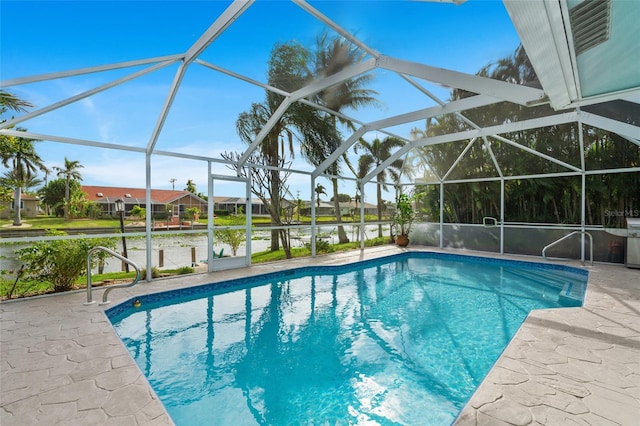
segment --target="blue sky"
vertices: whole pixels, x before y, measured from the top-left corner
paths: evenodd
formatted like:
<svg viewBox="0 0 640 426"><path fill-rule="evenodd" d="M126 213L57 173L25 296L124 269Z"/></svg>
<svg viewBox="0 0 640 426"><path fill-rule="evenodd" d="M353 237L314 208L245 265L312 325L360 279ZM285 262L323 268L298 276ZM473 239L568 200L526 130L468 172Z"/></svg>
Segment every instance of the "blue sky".
<svg viewBox="0 0 640 426"><path fill-rule="evenodd" d="M3 80L185 52L230 3L225 1L1 1L0 6L0 79ZM501 1L492 0L471 0L459 6L437 2L403 1L313 1L312 5L375 50L385 55L472 74L488 63L511 54L520 42ZM155 149L217 157L224 151L243 151L245 147L235 133L235 122L239 114L264 99L264 90L197 65L190 66ZM147 144L177 67L174 65L18 125L31 132L139 147ZM293 40L311 48L325 26L290 1L258 1L204 52L201 59L260 81L265 81L269 53L275 43ZM84 184L145 187L144 155L44 141L35 146L49 167L62 165L65 156L84 165L81 171ZM392 73L375 71L372 88L378 92L383 107L347 113L365 122L430 106L435 103ZM40 108L142 69L138 67L5 88ZM176 178L175 189L183 189L188 178L194 180L199 191L207 192L206 163L153 156L152 164L152 188L171 188L170 179ZM310 187L307 177L291 176L291 192L308 199ZM425 87L444 99L448 97L449 90L424 83ZM390 130L406 138L411 127L423 127L423 122ZM293 168L311 170L298 155ZM232 174L231 170L217 166L213 173ZM345 183L343 192L354 192L349 183ZM383 134L366 134L370 140ZM367 189L367 200L374 200ZM328 188L329 182L318 181Z"/></svg>

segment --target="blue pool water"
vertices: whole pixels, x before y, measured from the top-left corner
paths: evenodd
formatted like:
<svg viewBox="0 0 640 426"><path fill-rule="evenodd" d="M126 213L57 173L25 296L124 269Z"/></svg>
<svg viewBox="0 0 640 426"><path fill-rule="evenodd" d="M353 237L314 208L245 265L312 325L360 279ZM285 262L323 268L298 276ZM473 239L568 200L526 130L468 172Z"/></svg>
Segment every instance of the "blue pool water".
<svg viewBox="0 0 640 426"><path fill-rule="evenodd" d="M255 425L314 424L450 425L531 310L582 305L588 273L580 269L529 263L430 253L406 253L396 256L339 267L314 267L139 297L140 306L134 309L132 300L106 311L116 330L177 425Z"/></svg>

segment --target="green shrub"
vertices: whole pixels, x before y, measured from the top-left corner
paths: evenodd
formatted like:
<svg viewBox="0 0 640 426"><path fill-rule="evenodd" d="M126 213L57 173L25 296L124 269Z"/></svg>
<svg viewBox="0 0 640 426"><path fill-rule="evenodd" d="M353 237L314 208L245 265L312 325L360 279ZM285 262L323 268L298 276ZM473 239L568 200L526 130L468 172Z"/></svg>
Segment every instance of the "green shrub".
<svg viewBox="0 0 640 426"><path fill-rule="evenodd" d="M316 241L316 252L319 253L331 253L335 251L335 250L334 246L327 241L323 239L317 238ZM307 249L311 250L311 243L305 243L304 245Z"/></svg>
<svg viewBox="0 0 640 426"><path fill-rule="evenodd" d="M32 245L16 252L21 262L27 265L23 275L27 279L33 279L52 282L54 292L67 291L72 289L77 278L86 272L86 263L89 250L98 245L110 248L115 248L115 240L107 238L99 239L70 239L36 242ZM92 258L92 267L96 266L99 260L108 255L104 252L97 252ZM60 236L67 235L65 232L49 230L46 236Z"/></svg>
<svg viewBox="0 0 640 426"><path fill-rule="evenodd" d="M246 231L243 229L225 229L223 230L218 230L214 231L214 239L218 242L229 245L231 248L233 256L236 256L239 246L246 241ZM240 214L235 215L231 215L228 224L230 226L243 226L246 222L246 216Z"/></svg>
<svg viewBox="0 0 640 426"><path fill-rule="evenodd" d="M185 216L188 219L193 221L194 220L198 220L199 216L201 212L199 208L195 207L191 207L191 208L186 209Z"/></svg>
<svg viewBox="0 0 640 426"><path fill-rule="evenodd" d="M136 205L130 210L130 214L135 217L140 218L138 219L142 220L146 219L146 209L138 205Z"/></svg>

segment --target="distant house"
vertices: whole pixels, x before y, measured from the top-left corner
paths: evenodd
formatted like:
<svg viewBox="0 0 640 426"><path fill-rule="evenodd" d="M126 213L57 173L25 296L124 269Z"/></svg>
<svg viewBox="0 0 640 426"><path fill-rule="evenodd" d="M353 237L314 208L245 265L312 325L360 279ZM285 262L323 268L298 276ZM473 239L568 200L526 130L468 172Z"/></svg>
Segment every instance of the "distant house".
<svg viewBox="0 0 640 426"><path fill-rule="evenodd" d="M146 208L146 190L142 188L132 188L97 186L82 186L82 191L87 194L87 199L100 205L104 215L115 215L115 201L119 199L123 200L125 204L125 211L130 211L135 205L144 208L153 215L165 215L167 205L172 205L172 216L178 216L183 217L188 208L197 207L203 214L208 212L208 202L194 194L186 191L151 189L152 209ZM235 214L240 207L245 208L247 198L237 197L216 196L214 200L214 210L225 210ZM261 200L257 198L251 198L251 215L265 215L269 214ZM283 199L283 208L291 208L292 202Z"/></svg>
<svg viewBox="0 0 640 426"><path fill-rule="evenodd" d="M172 216L178 216L183 217L187 209L195 207L199 209L203 214L207 214L208 206L207 201L188 191L151 189L151 209L146 206L146 189L141 188L108 187L106 186L82 186L82 191L87 195L87 199L98 203L102 209L104 215L115 215L115 201L121 199L125 202L125 212L129 211L135 206L139 206L147 210L147 214L158 215L162 215L166 214L166 206L171 206L172 212Z"/></svg>
<svg viewBox="0 0 640 426"><path fill-rule="evenodd" d="M335 209L333 203L331 202L320 201L319 206L316 201L315 212L316 216L335 216ZM303 202L303 207L301 210L301 214L308 216L311 216L311 204L308 200Z"/></svg>
<svg viewBox="0 0 640 426"><path fill-rule="evenodd" d="M40 212L39 203L40 205L40 198L26 194L22 194L20 202L21 214L22 218L36 217ZM16 202L13 199L9 204L5 203L0 203L0 218L5 219L14 217L13 216Z"/></svg>
<svg viewBox="0 0 640 426"><path fill-rule="evenodd" d="M132 188L97 186L82 186L82 191L86 193L88 200L94 201L100 205L104 215L115 215L115 201L119 199L123 200L125 204L125 211L129 211L136 205L144 208L153 215L165 215L167 205L172 205L172 216L184 217L187 208L196 207L204 214L208 211L207 201L187 191L165 190L151 189L152 209L146 208L146 190L142 188ZM246 197L235 197L215 196L214 201L214 210L223 210L236 214L241 206L244 211L246 204ZM316 204L316 216L335 216L335 209L332 202L321 201L319 208ZM265 215L269 214L261 200L257 198L251 198L251 215ZM342 215L351 215L357 207L358 214L360 210L360 203L350 202L339 203ZM365 203L365 214L377 214L377 208L375 204ZM295 209L295 202L288 200L282 200L282 209ZM305 215L310 215L311 207L309 201L304 201L301 213Z"/></svg>
<svg viewBox="0 0 640 426"><path fill-rule="evenodd" d="M242 197L215 197L214 204L214 210L224 210L233 214L237 213L240 207L244 212L246 204L246 198ZM269 213L261 199L257 198L251 198L251 215L269 215ZM292 201L284 199L281 203L281 207L284 209L293 209L295 205Z"/></svg>
<svg viewBox="0 0 640 426"><path fill-rule="evenodd" d="M215 197L214 204L214 209L227 211L233 214L238 213L238 209L242 208L243 213L246 209L246 198L240 197ZM261 200L257 198L251 198L251 215L267 215L269 214Z"/></svg>
<svg viewBox="0 0 640 426"><path fill-rule="evenodd" d="M339 202L340 207L341 215L360 215L361 203L359 202L352 201L346 202ZM377 205L365 202L364 205L364 215L377 215Z"/></svg>

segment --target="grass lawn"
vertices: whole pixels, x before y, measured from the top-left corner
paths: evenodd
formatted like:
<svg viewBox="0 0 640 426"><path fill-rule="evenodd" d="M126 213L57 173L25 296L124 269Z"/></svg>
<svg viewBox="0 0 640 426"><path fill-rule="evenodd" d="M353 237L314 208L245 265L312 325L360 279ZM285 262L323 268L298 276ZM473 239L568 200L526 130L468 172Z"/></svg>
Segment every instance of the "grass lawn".
<svg viewBox="0 0 640 426"><path fill-rule="evenodd" d="M52 282L29 279L15 281L15 279L9 280L0 276L0 300L6 300L11 293L12 298L25 297L53 293L53 286ZM98 287L116 282L131 282L135 277L135 271L130 272L113 272L101 274L91 274L92 286ZM183 267L175 269L168 269L160 271L153 269L151 274L154 278L185 274L194 272L194 268L188 267ZM87 277L82 275L75 281L74 290L81 289L86 289ZM141 275L141 281L145 276Z"/></svg>
<svg viewBox="0 0 640 426"><path fill-rule="evenodd" d="M40 216L35 218L22 218L23 225L28 225L30 229L56 229L91 228L114 228L119 229L120 223L118 218L82 219L77 219L65 220L65 218ZM252 225L270 225L270 218L262 216L257 217L253 216L252 219ZM10 226L13 222L13 219L0 219L0 233L3 230L11 230ZM216 217L214 223L220 226L227 226L231 224L230 218L224 217ZM327 216L316 217L316 223L328 223L335 222L335 217ZM125 219L125 226L135 223L144 222L144 220L129 217ZM307 216L301 216L299 221L303 224L311 224L311 218ZM378 218L373 215L366 215L364 221L374 221ZM350 218L343 218L343 222L346 226L354 222ZM207 220L202 218L196 222L205 225L207 224ZM356 218L357 222L360 219Z"/></svg>
<svg viewBox="0 0 640 426"><path fill-rule="evenodd" d="M103 218L105 219L81 219L65 220L64 218L52 217L43 217L30 218L22 219L22 224L30 226L30 229L60 229L83 228L119 228L120 224L119 219ZM0 219L0 233L3 229L7 229L11 230L11 228L5 228L4 225L11 225L14 221L11 219Z"/></svg>

